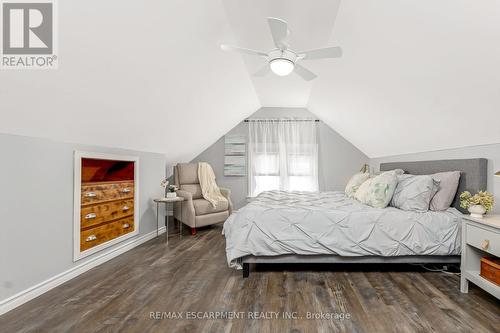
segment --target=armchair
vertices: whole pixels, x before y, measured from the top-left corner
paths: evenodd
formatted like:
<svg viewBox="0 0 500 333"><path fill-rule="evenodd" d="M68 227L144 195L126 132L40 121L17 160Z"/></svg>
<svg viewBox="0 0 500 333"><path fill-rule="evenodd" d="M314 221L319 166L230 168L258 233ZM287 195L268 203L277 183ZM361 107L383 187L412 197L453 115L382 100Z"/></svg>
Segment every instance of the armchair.
<svg viewBox="0 0 500 333"><path fill-rule="evenodd" d="M186 200L181 203L175 203L174 217L191 228L192 235L196 235L196 228L223 222L228 218L232 211L232 203L230 197L230 189L220 188L222 195L227 199L227 203L218 203L215 209L209 202L203 198L198 176L198 163L179 163L174 168L174 183L179 189L176 194L182 197Z"/></svg>

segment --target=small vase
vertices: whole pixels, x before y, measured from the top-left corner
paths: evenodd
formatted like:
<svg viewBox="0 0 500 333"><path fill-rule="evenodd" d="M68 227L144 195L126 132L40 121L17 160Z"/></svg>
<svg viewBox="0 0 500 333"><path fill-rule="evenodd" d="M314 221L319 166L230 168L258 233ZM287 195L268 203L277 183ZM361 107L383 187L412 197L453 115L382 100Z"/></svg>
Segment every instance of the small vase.
<svg viewBox="0 0 500 333"><path fill-rule="evenodd" d="M484 213L485 215L486 209L481 205L473 205L469 207L468 210L470 213L471 217L478 218L483 218Z"/></svg>
<svg viewBox="0 0 500 333"><path fill-rule="evenodd" d="M167 192L166 195L167 198L176 198L177 196L176 192Z"/></svg>

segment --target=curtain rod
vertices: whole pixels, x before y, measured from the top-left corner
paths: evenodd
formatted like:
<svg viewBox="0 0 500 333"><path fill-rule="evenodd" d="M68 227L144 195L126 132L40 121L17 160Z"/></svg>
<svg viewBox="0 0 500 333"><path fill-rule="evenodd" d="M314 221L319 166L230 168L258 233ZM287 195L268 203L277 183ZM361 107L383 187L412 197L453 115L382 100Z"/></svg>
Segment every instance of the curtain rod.
<svg viewBox="0 0 500 333"><path fill-rule="evenodd" d="M312 121L316 122L320 122L320 120L318 119L245 119L244 122L303 122L301 121L307 122Z"/></svg>

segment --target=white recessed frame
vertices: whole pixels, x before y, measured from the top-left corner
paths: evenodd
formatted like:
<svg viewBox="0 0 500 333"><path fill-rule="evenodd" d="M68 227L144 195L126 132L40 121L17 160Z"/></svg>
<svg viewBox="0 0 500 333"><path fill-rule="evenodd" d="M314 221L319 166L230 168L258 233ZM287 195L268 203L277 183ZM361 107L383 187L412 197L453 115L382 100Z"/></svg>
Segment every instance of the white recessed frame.
<svg viewBox="0 0 500 333"><path fill-rule="evenodd" d="M74 211L73 240L74 248L73 261L76 261L100 251L113 245L135 236L139 234L139 157L113 154L91 152L79 151L74 151ZM81 217L80 213L81 207L81 166L83 158L98 159L122 161L134 162L134 231L123 235L104 243L98 245L84 251L80 251L80 221Z"/></svg>

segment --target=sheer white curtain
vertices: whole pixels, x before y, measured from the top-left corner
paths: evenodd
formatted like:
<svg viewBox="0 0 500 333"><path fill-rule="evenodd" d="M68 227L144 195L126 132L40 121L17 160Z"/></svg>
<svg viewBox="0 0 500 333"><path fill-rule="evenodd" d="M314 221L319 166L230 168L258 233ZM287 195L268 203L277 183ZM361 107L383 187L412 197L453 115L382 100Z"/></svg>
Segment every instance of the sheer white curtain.
<svg viewBox="0 0 500 333"><path fill-rule="evenodd" d="M249 133L248 152L249 156L248 171L248 182L249 196L257 196L261 191L272 190L301 191L318 191L318 152L317 123L312 119L295 119L287 118L283 119L249 120Z"/></svg>

